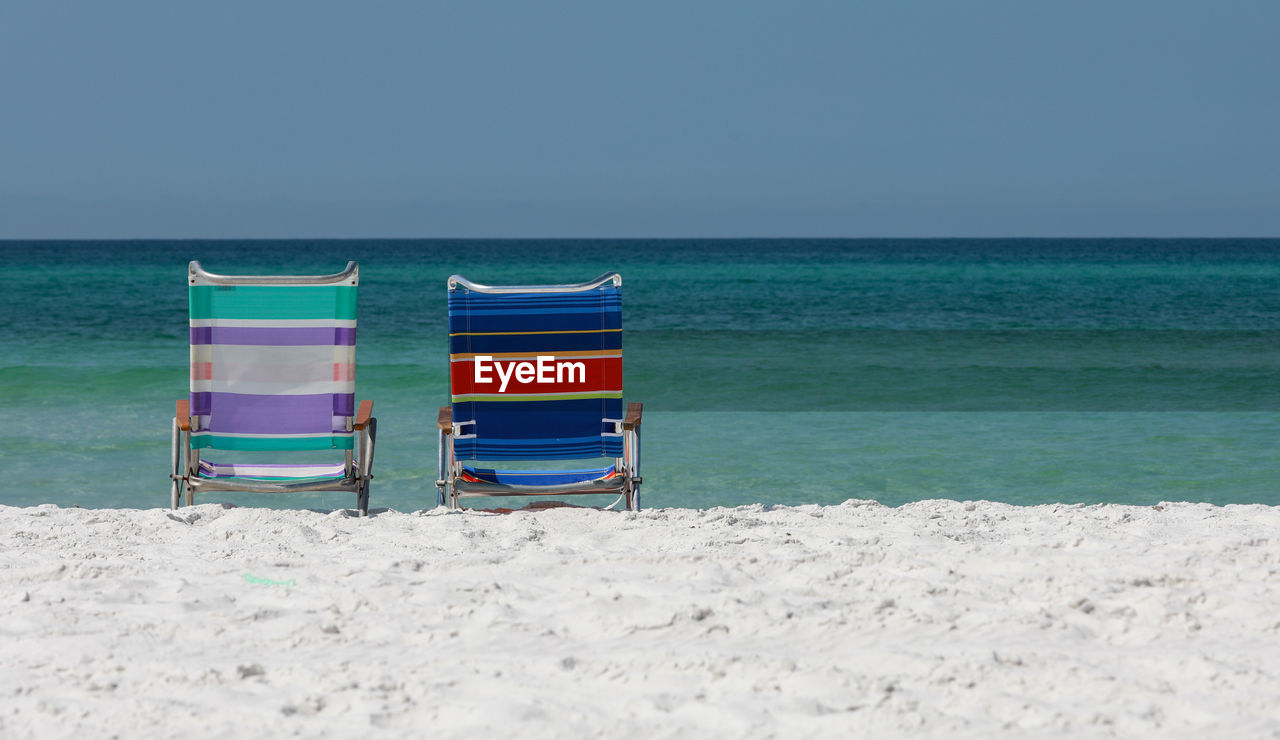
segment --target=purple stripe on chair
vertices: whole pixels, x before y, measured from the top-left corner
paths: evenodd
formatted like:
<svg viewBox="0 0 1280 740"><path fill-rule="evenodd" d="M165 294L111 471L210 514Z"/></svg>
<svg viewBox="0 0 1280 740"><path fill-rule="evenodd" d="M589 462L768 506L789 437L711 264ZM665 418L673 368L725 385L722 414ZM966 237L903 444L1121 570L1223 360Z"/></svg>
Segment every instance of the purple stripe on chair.
<svg viewBox="0 0 1280 740"><path fill-rule="evenodd" d="M276 396L219 392L197 392L190 394L190 413L194 415L210 415L214 398L223 399L233 399L237 402L229 406L219 405L218 410L222 412L231 409L245 408L271 399L333 399L329 410L330 416L355 416L354 393L338 394L283 395ZM315 402L320 405L319 400Z"/></svg>
<svg viewBox="0 0 1280 740"><path fill-rule="evenodd" d="M356 345L356 329L352 327L190 327L190 344L195 345L211 345L306 346L326 345L351 346Z"/></svg>
<svg viewBox="0 0 1280 740"><path fill-rule="evenodd" d="M243 405L250 405L265 398L333 398L332 416L356 416L356 393L316 393L309 396L257 396L251 393L212 393L205 389L200 392L191 394L191 416L209 416L212 397L234 396L246 399ZM219 412L224 411L225 406L219 406Z"/></svg>
<svg viewBox="0 0 1280 740"><path fill-rule="evenodd" d="M242 394L219 392L199 392L191 394L192 415L210 416L210 431L217 433L267 434L289 434L332 433L335 427L334 416L354 416L354 394L264 395Z"/></svg>

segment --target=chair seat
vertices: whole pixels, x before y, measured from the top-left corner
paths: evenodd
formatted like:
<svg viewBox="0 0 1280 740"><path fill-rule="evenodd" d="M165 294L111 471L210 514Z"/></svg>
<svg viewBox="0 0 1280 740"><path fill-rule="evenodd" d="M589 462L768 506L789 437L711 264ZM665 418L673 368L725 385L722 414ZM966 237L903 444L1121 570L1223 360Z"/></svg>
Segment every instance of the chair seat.
<svg viewBox="0 0 1280 740"><path fill-rule="evenodd" d="M621 478L622 474L612 465L601 468L570 470L501 470L486 468L480 468L463 464L461 480L468 483L491 484L510 486L572 486L582 484L594 484L608 485L616 478Z"/></svg>
<svg viewBox="0 0 1280 740"><path fill-rule="evenodd" d="M200 459L199 477L210 479L238 479L264 481L324 480L328 479L341 480L346 477L345 464L341 462L334 464L273 464L251 463L221 463Z"/></svg>

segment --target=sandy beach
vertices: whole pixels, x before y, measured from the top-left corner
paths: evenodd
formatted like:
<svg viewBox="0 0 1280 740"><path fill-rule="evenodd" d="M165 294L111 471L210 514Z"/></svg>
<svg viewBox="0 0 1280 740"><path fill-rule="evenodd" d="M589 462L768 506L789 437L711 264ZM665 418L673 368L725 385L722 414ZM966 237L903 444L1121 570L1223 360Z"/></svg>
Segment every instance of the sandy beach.
<svg viewBox="0 0 1280 740"><path fill-rule="evenodd" d="M853 500L837 506L610 512L568 508L510 514L378 511L363 520L345 512L277 511L206 504L178 511L0 507L0 733L5 738L202 736L666 737L1043 736L1277 737L1280 728L1280 508L1186 504L1016 507L986 502L927 501L894 508Z"/></svg>

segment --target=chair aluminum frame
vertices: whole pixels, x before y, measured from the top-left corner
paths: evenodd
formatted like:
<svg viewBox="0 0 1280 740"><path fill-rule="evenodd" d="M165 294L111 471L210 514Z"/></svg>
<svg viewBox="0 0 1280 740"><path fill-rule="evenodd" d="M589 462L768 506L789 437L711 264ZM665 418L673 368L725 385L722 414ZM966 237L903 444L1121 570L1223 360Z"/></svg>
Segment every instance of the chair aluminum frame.
<svg viewBox="0 0 1280 740"><path fill-rule="evenodd" d="M254 493L283 493L321 491L335 491L355 493L357 497L357 509L362 517L368 514L373 461L378 419L371 417L372 401L361 401L355 420L348 420L348 431L355 431L355 450L346 450L343 479L314 478L285 482L276 482L245 479L224 480L199 477L200 450L190 448L191 426L188 402L184 399L177 402L177 413L172 421L170 505L174 509L180 508L185 493L186 505L193 505L195 492L199 490L240 491ZM358 284L358 264L351 260L341 272L317 276L295 275L223 275L207 272L196 260L189 264L189 285L205 284L222 285L307 285Z"/></svg>
<svg viewBox="0 0 1280 740"><path fill-rule="evenodd" d="M371 417L363 429L355 430L359 454L354 461L352 452L348 451L343 479L302 479L294 482L282 483L245 479L225 480L199 477L200 451L190 448L190 428L182 424L179 417L175 416L172 421L171 466L171 509L180 508L185 493L186 505L193 505L195 492L203 490L240 491L254 493L285 493L319 491L339 491L357 494L357 508L362 516L368 514L371 482L373 478L372 466L376 439L377 420Z"/></svg>
<svg viewBox="0 0 1280 740"><path fill-rule="evenodd" d="M491 497L537 496L563 494L620 494L628 511L640 510L640 486L643 480L640 474L642 403L632 402L628 404L625 420L620 424L623 437L623 456L614 458L615 469L619 471L618 482L601 485L594 480L575 484L538 486L465 481L461 479L463 469L461 461L454 459L454 439L459 425L453 423L451 406L440 407L437 423L438 453L437 504L458 510L462 498ZM451 292L459 287L472 291L491 294L585 292L609 283L616 287L621 287L621 276L615 272L607 272L587 282L573 284L492 286L476 283L456 274L448 277L447 284Z"/></svg>
<svg viewBox="0 0 1280 740"><path fill-rule="evenodd" d="M439 476L436 482L438 493L437 505L446 506L450 509L458 509L462 498L485 497L538 496L561 494L620 494L623 498L628 511L640 510L641 460L641 403L628 404L628 419L631 427L623 430L623 456L614 459L615 468L621 473L617 484L601 486L592 481L575 484L542 486L468 482L461 480L463 469L461 461L456 460L453 453L454 429L450 407L441 407L438 422L438 466Z"/></svg>

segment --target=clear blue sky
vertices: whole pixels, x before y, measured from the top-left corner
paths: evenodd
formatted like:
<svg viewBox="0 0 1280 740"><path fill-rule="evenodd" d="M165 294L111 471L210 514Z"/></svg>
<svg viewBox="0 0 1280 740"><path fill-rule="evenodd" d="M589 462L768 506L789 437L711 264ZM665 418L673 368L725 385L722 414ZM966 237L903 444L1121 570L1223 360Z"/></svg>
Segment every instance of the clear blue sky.
<svg viewBox="0 0 1280 740"><path fill-rule="evenodd" d="M89 2L7 0L0 11L0 238L114 237L1177 236L1280 236L1280 2L981 1L787 2L483 2Z"/></svg>

